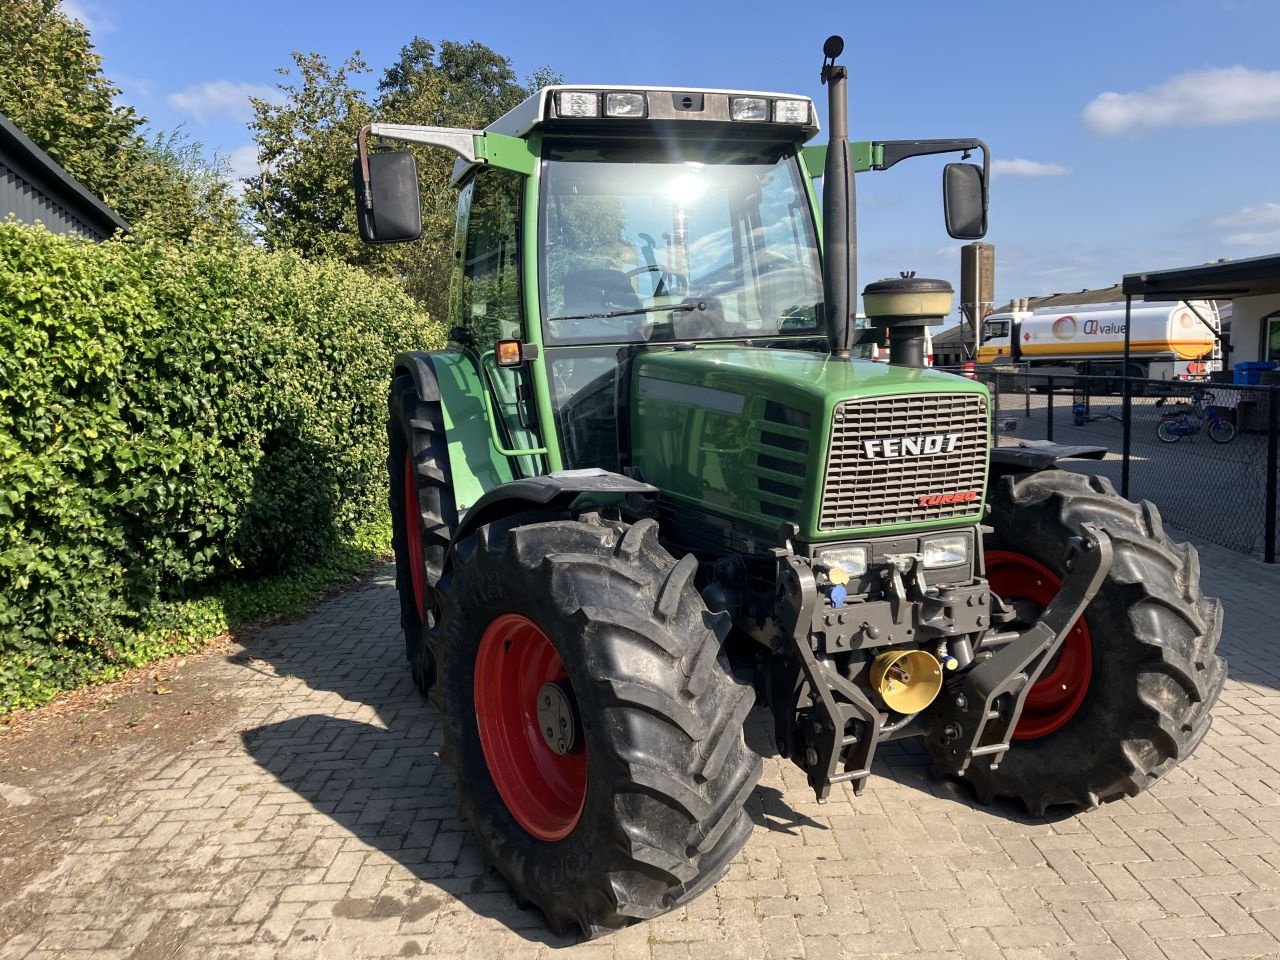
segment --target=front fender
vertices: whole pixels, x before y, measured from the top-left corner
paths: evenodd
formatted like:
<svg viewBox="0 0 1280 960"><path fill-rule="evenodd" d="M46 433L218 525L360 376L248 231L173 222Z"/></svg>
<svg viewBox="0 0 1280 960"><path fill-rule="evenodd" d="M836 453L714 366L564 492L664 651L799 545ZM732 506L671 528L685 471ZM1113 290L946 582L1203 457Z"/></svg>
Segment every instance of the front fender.
<svg viewBox="0 0 1280 960"><path fill-rule="evenodd" d="M482 526L528 510L568 509L575 506L606 505L620 502L630 496L650 497L658 494L658 489L650 484L597 468L560 471L539 476L514 480L489 490L471 508L455 532L445 564L446 568L450 565L457 545Z"/></svg>

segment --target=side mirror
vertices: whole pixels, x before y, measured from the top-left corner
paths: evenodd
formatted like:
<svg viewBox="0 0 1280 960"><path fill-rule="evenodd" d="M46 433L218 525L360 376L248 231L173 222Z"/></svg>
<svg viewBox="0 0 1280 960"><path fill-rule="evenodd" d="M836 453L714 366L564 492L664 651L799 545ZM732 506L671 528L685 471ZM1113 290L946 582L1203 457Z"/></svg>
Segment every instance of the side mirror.
<svg viewBox="0 0 1280 960"><path fill-rule="evenodd" d="M974 164L951 163L944 166L943 185L943 196L947 232L953 239L968 240L978 240L985 236L987 229L987 197L982 168Z"/></svg>
<svg viewBox="0 0 1280 960"><path fill-rule="evenodd" d="M416 163L413 153L404 152L365 153L369 172L366 179L360 155L355 160L353 166L357 205L356 212L361 240L371 243L392 243L416 240L422 232L421 211Z"/></svg>

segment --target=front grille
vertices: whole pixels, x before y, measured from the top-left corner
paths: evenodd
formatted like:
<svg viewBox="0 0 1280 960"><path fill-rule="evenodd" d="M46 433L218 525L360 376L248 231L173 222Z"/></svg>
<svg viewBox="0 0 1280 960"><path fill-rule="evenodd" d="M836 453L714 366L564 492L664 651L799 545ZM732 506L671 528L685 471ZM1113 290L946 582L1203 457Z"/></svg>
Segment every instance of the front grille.
<svg viewBox="0 0 1280 960"><path fill-rule="evenodd" d="M819 524L821 530L859 528L969 516L979 511L977 499L942 502L949 496L975 493L980 498L984 488L988 460L989 426L986 398L978 394L919 394L844 401L835 408ZM932 453L915 452L940 443L944 450ZM873 456L868 457L867 440L871 442ZM922 439L940 437L942 441Z"/></svg>

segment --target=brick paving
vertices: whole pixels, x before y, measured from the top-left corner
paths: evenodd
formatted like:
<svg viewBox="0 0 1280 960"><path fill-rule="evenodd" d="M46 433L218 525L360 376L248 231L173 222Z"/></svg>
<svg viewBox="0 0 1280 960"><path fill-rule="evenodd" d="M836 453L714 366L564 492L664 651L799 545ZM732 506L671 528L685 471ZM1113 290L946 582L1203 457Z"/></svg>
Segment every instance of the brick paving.
<svg viewBox="0 0 1280 960"><path fill-rule="evenodd" d="M0 946L0 960L82 957L122 959L429 956L433 958L546 957L664 960L691 958L972 958L976 960L1280 957L1280 573L1276 569L1207 544L1201 550L1207 589L1225 599L1230 677L1209 736L1195 756L1146 795L1067 818L1030 818L1009 806L979 807L962 788L926 778L923 756L908 745L883 750L877 773L861 799L839 787L827 805L815 804L798 769L773 757L750 804L757 830L725 879L693 905L586 945L547 934L539 915L519 909L456 815L454 784L438 759L438 717L413 691L404 671L390 574L324 603L314 616L249 637L229 655L185 670L185 683L208 683L232 707L224 724L191 748L169 753L138 741L107 770L92 764L50 782L36 800L51 809L68 796L78 796L84 810L56 826L60 858L16 889L0 889L0 919L21 919L21 931ZM767 725L757 716L748 727L753 744L768 751ZM33 799L0 789L0 807Z"/></svg>

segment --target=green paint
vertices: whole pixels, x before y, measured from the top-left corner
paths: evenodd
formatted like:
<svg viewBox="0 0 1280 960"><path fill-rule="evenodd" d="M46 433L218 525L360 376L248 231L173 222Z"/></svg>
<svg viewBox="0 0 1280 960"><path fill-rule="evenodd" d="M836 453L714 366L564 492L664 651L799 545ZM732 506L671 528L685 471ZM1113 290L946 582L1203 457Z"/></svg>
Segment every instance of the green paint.
<svg viewBox="0 0 1280 960"><path fill-rule="evenodd" d="M535 172L538 162L538 154L530 140L488 132L474 138L476 157L494 166L527 176Z"/></svg>
<svg viewBox="0 0 1280 960"><path fill-rule="evenodd" d="M511 464L494 449L486 392L473 357L457 350L432 353L434 368L439 386L449 457L451 481L458 508L463 509L475 503L484 492L513 479Z"/></svg>
<svg viewBox="0 0 1280 960"><path fill-rule="evenodd" d="M533 383L533 396L548 472L554 472L564 469L561 447L553 411L547 352L543 346L542 331L538 245L540 240L538 219L540 170L536 164L526 181L522 202L521 279L525 342L538 346L540 356L527 364ZM535 157L541 153L541 136L534 134L528 141L529 150Z"/></svg>
<svg viewBox="0 0 1280 960"><path fill-rule="evenodd" d="M866 172L875 169L882 160L882 148L869 141L850 141L849 145L852 165L855 173ZM811 180L823 177L828 148L827 144L804 146L800 152L802 161Z"/></svg>
<svg viewBox="0 0 1280 960"><path fill-rule="evenodd" d="M490 389L480 391L484 403L492 441L495 450L503 456L511 458L544 455L548 450L544 447L524 447L508 448L504 446L498 428L499 417L495 410L495 404L499 402L513 404L519 402L514 398L498 398L498 386L494 378L488 371L489 366L496 367L495 355L492 349L481 354L480 367L485 373L485 377ZM532 436L532 431L525 431L516 423L517 428ZM491 400L491 393L495 399Z"/></svg>
<svg viewBox="0 0 1280 960"><path fill-rule="evenodd" d="M826 355L796 351L701 347L695 350L651 353L636 359L636 401L631 412L634 462L668 500L737 520L769 533L786 520L796 523L804 541L823 541L971 525L980 519L980 509L969 516L855 530L820 531L817 525L834 409L841 401L924 393L963 393L988 395L982 384L939 372L839 360ZM807 424L783 424L763 418L766 403L771 401L808 416ZM776 468L759 465L761 453L773 458ZM718 399L713 405L699 402L710 394ZM767 446L762 443L762 433L774 434ZM742 398L739 413L731 398Z"/></svg>

